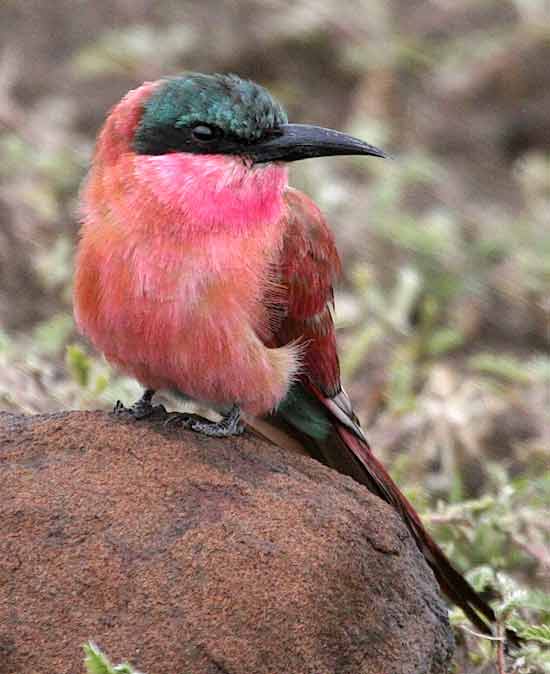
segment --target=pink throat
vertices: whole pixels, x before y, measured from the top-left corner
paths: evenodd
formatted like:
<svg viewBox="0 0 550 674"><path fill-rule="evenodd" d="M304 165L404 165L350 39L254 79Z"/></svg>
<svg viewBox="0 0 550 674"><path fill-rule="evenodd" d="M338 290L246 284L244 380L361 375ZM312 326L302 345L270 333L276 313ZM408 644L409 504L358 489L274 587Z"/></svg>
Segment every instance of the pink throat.
<svg viewBox="0 0 550 674"><path fill-rule="evenodd" d="M250 165L238 157L226 155L207 155L184 153L174 153L160 156L136 156L136 175L164 206L168 206L183 217L184 221L199 233L212 233L221 229L242 235L258 226L279 222L284 210L283 194L287 186L287 168L281 164Z"/></svg>

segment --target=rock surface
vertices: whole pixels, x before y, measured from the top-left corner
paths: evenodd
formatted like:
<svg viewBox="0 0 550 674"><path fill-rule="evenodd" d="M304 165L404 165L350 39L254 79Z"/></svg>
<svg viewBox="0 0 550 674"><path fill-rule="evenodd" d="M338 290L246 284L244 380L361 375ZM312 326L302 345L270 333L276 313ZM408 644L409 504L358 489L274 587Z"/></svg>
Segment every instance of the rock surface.
<svg viewBox="0 0 550 674"><path fill-rule="evenodd" d="M81 644L92 638L116 662L126 659L147 674L437 674L447 671L453 647L445 610L432 575L404 526L391 509L361 486L309 459L262 442L250 434L226 441L207 439L151 421L136 422L99 412L67 412L30 418L0 413L0 673L75 674L83 671Z"/></svg>

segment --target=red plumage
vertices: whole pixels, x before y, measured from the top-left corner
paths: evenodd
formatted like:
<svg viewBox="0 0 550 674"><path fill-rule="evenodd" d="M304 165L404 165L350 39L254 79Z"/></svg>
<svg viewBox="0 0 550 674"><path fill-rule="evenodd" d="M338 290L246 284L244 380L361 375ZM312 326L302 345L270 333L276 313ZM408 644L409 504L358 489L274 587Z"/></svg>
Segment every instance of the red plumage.
<svg viewBox="0 0 550 674"><path fill-rule="evenodd" d="M285 220L282 252L276 266L276 276L284 289L284 293L281 297L283 317L269 345L278 346L297 340L303 345L302 362L302 379L308 378L327 395L334 395L340 388L340 374L335 335L331 311L333 303L333 284L342 269L332 233L319 210L309 197L299 191L289 188L285 193Z"/></svg>
<svg viewBox="0 0 550 674"><path fill-rule="evenodd" d="M372 452L341 384L332 314L334 282L340 271L340 261L331 232L316 205L305 195L287 186L285 167L278 161L258 165L239 156L168 151L139 155L132 144L146 103L159 88L159 83L147 83L127 95L112 111L101 133L83 197L84 221L77 259L75 285L75 312L80 329L116 366L137 378L147 389L173 388L188 396L222 408L237 403L251 417L262 417L296 439L310 455L359 481L398 511L448 597L460 606L481 631L489 633L495 614L455 569L423 527L419 517ZM335 133L312 127L324 143L335 144ZM217 86L216 77L195 76L201 87L210 79ZM169 140L183 133L179 127L168 130ZM362 144L362 154L376 154L375 148ZM359 141L346 137L347 147L356 148ZM320 423L313 434L307 431L309 422ZM265 107L265 96L255 91Z"/></svg>

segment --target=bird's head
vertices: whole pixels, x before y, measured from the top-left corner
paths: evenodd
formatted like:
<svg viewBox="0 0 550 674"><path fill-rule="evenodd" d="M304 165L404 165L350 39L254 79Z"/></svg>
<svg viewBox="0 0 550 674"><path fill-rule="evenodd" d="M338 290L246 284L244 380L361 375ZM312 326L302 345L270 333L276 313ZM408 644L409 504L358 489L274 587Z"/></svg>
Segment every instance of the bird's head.
<svg viewBox="0 0 550 674"><path fill-rule="evenodd" d="M161 155L171 152L217 155L236 155L256 164L277 161L287 162L314 157L336 155L369 155L385 157L382 151L354 137L332 130L305 124L289 124L284 108L262 86L234 75L210 75L192 73L164 80L145 104L143 114L136 130L133 146L138 154Z"/></svg>
<svg viewBox="0 0 550 674"><path fill-rule="evenodd" d="M289 123L281 105L261 86L233 75L186 74L147 83L127 94L111 113L100 136L84 200L86 212L103 213L105 203L110 211L121 210L117 220L135 227L140 213L144 222L186 223L204 231L218 231L222 229L239 233L259 225L279 222L284 210L284 192L287 186L286 162L320 156L353 154L383 156L383 151L345 134L315 126Z"/></svg>

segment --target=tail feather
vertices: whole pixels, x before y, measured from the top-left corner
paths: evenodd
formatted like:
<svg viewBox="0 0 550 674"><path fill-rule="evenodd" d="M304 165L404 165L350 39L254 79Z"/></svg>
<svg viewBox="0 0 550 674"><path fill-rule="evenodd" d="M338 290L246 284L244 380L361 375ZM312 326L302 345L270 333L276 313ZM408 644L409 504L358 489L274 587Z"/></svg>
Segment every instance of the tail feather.
<svg viewBox="0 0 550 674"><path fill-rule="evenodd" d="M338 424L336 430L346 448L350 450L365 470L365 478L362 482L399 512L412 534L420 550L432 569L441 588L451 601L460 607L471 622L484 634L491 635L492 631L490 626L496 619L493 609L485 602L462 575L454 567L441 549L425 529L417 513L364 441L356 437L352 432Z"/></svg>
<svg viewBox="0 0 550 674"><path fill-rule="evenodd" d="M409 529L419 549L432 569L442 590L454 604L460 607L471 622L483 634L492 635L496 619L495 613L454 566L424 527L419 516L371 450L367 440L354 414L346 393L342 390L334 397L328 398L312 386L294 386L291 394L273 415L267 418L268 423L294 438L310 455L342 473L351 476L396 509ZM514 633L506 633L511 643L519 643Z"/></svg>

